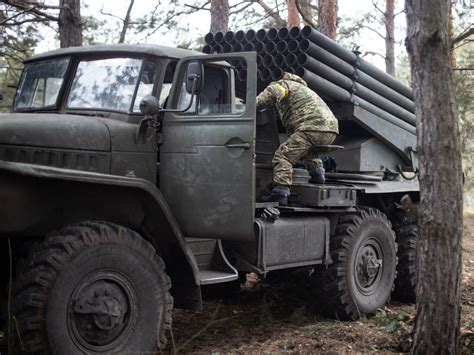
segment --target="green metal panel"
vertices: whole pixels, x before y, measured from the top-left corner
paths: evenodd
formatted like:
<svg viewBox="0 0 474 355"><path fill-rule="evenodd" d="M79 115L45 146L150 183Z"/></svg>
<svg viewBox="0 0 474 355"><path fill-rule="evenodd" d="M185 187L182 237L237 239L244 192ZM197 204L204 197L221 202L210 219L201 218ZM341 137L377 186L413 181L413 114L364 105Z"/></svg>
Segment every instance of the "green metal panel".
<svg viewBox="0 0 474 355"><path fill-rule="evenodd" d="M248 69L245 112L239 114L223 113L218 114L202 113L194 114L166 113L163 124L163 144L160 148L160 188L186 236L197 238L217 238L231 240L253 240L253 234L255 193L254 147L255 135L256 60L256 53L239 53L225 56L219 55L188 57L178 63L174 83L169 102L176 103L186 68L185 64L193 60L200 60L206 63L227 60L246 60Z"/></svg>

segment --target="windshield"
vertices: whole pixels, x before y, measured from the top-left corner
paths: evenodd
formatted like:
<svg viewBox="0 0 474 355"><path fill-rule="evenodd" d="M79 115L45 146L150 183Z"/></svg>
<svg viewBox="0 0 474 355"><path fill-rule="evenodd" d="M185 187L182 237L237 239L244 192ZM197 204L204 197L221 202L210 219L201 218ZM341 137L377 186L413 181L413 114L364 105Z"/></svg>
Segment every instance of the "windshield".
<svg viewBox="0 0 474 355"><path fill-rule="evenodd" d="M70 58L63 58L36 63L32 63L25 66L18 90L14 105L16 109L35 109L53 106L57 104L58 95L64 81L65 74L69 64Z"/></svg>
<svg viewBox="0 0 474 355"><path fill-rule="evenodd" d="M152 94L153 84L155 80L157 69L156 64L150 62L146 62L140 76L140 71L143 60L139 59L125 58L113 58L109 59L105 59L85 61L81 61L78 66L71 88L67 102L68 108L105 109L129 112L133 106L133 111L138 111L138 105L140 101L144 96ZM137 96L135 100L136 104L132 106L135 94Z"/></svg>

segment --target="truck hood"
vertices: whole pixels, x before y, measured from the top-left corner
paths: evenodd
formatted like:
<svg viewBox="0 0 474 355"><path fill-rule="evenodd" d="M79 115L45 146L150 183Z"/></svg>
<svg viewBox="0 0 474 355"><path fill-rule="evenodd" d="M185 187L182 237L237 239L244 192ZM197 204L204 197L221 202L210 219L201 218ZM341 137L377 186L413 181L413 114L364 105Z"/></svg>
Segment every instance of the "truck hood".
<svg viewBox="0 0 474 355"><path fill-rule="evenodd" d="M103 122L94 118L76 115L45 113L40 114L36 113L13 113L0 115L0 144L11 145L69 149L93 151L105 151L110 152L111 148L110 135L108 128Z"/></svg>

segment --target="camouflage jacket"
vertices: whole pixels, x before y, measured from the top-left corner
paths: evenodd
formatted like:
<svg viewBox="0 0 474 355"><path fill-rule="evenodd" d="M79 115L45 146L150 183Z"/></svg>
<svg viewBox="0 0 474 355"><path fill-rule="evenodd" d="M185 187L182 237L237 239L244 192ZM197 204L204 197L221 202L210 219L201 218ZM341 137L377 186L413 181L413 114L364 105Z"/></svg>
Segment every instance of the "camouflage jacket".
<svg viewBox="0 0 474 355"><path fill-rule="evenodd" d="M260 109L264 107L275 107L283 124L287 130L289 134L299 131L311 131L330 132L338 134L338 122L333 113L322 99L313 91L309 88L304 80L294 74L285 73L282 80L270 83L263 92L260 93L257 98L257 108Z"/></svg>

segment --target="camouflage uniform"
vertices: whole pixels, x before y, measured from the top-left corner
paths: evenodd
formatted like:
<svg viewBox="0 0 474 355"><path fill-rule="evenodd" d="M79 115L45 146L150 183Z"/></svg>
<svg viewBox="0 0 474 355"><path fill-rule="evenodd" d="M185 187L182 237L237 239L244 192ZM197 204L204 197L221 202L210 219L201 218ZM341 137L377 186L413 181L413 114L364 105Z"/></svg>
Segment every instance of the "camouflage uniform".
<svg viewBox="0 0 474 355"><path fill-rule="evenodd" d="M313 147L317 145L324 145L331 144L338 133L338 121L324 101L308 87L305 81L296 75L285 73L282 80L270 83L264 91L257 96L257 108L268 107L275 107L290 138L277 149L273 161L273 184L282 186L291 187L293 166L298 160L302 159L307 169L310 170L318 166L322 166L322 162L317 151Z"/></svg>

